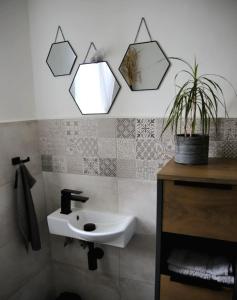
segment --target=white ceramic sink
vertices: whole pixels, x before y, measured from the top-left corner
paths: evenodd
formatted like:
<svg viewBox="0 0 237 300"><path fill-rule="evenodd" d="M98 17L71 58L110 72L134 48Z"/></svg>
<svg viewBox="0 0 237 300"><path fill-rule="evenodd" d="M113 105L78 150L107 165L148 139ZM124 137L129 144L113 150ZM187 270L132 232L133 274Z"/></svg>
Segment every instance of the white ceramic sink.
<svg viewBox="0 0 237 300"><path fill-rule="evenodd" d="M135 227L136 223L135 217L123 215L115 213L87 210L82 209L74 208L70 214L66 215L60 213L61 209L59 209L54 212L47 217L49 229L50 233L63 236L70 237L87 241L110 245L119 247L124 248L132 237L135 231ZM93 231L84 231L84 225L88 223L94 223L97 228Z"/></svg>

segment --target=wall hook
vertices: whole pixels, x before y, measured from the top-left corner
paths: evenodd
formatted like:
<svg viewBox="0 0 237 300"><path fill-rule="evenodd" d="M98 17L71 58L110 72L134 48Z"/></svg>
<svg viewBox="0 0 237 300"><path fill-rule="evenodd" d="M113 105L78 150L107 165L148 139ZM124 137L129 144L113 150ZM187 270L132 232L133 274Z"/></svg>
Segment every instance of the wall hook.
<svg viewBox="0 0 237 300"><path fill-rule="evenodd" d="M17 165L21 163L25 163L30 161L30 157L27 157L25 160L21 160L20 157L16 157L12 158L12 165Z"/></svg>

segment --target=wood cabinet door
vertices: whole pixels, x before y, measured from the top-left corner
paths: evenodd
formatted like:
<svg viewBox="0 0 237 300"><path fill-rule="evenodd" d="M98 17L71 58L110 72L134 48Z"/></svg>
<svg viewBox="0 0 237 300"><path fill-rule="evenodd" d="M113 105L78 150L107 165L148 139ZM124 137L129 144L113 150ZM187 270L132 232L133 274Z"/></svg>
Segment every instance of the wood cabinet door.
<svg viewBox="0 0 237 300"><path fill-rule="evenodd" d="M164 181L163 198L163 231L187 235L204 237L237 242L237 187L223 186L212 184L209 185L204 183L192 183L185 184L185 182L178 182L166 180Z"/></svg>

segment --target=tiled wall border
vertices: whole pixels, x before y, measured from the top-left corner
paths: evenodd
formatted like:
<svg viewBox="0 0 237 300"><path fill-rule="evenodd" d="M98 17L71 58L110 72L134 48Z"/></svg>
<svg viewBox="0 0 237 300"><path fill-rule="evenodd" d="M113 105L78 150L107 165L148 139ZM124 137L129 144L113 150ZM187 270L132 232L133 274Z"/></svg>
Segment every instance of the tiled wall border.
<svg viewBox="0 0 237 300"><path fill-rule="evenodd" d="M168 130L161 140L160 136L164 119L158 118L94 118L92 119L73 119L47 120L39 121L39 137L43 171L52 172L58 172L99 176L104 176L126 178L133 178L149 180L155 180L157 171L169 160L174 156L174 142L172 133ZM217 133L212 127L210 134L210 147L209 156L214 157L237 158L237 119L218 119L218 129Z"/></svg>

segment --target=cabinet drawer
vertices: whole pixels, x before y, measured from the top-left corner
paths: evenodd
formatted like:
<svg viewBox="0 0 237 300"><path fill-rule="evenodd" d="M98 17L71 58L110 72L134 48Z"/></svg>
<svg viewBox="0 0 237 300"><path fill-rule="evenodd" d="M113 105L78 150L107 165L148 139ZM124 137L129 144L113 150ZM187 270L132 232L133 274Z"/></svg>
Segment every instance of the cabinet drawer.
<svg viewBox="0 0 237 300"><path fill-rule="evenodd" d="M170 181L166 181L164 181L163 200L163 231L187 235L197 236L224 240L231 241L237 241L237 186L230 186L202 183L180 182Z"/></svg>
<svg viewBox="0 0 237 300"><path fill-rule="evenodd" d="M225 289L218 291L208 289L184 284L175 282L169 280L171 279L167 276L163 275L161 277L161 281L160 300L215 300L231 300L233 291L232 289Z"/></svg>

